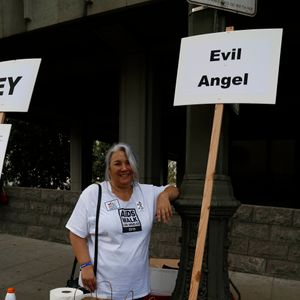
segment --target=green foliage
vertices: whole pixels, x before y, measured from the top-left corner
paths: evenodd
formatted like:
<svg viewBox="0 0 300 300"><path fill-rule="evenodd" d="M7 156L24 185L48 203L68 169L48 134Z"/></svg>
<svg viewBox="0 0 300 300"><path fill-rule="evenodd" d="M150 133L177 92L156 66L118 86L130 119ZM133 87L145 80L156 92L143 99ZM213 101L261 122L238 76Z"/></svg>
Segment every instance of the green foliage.
<svg viewBox="0 0 300 300"><path fill-rule="evenodd" d="M70 189L70 134L61 128L46 126L13 119L7 119L6 122L12 125L2 172L2 178L4 185L12 185L26 187L46 188L55 189ZM105 157L108 150L112 144L97 140L93 142L92 155L92 181L103 181L105 176ZM176 184L176 162L168 160L168 183L172 184Z"/></svg>
<svg viewBox="0 0 300 300"><path fill-rule="evenodd" d="M106 153L110 147L112 145L111 144L103 142L96 140L97 141L94 141L92 152L93 150L93 156L92 175L92 180L95 181L103 181L105 176L105 159Z"/></svg>
<svg viewBox="0 0 300 300"><path fill-rule="evenodd" d="M44 126L13 119L7 119L6 123L12 124L10 136L7 147L6 155L3 167L3 175L4 184L14 185L26 187L32 187L58 189L70 189L69 181L70 175L70 145L69 134L60 129L49 126Z"/></svg>
<svg viewBox="0 0 300 300"><path fill-rule="evenodd" d="M168 184L175 184L176 186L176 180L177 166L176 161L170 160L168 160Z"/></svg>

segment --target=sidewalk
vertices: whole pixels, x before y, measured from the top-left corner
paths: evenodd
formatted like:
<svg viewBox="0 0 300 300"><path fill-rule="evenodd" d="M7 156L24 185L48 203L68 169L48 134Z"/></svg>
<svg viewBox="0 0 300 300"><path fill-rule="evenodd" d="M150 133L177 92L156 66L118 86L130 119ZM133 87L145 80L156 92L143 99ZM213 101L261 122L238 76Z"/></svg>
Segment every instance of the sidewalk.
<svg viewBox="0 0 300 300"><path fill-rule="evenodd" d="M7 287L15 287L17 300L49 300L49 294L51 289L65 286L66 282L69 277L74 259L71 247L63 244L26 238L4 234L0 234L0 264L1 268L0 281L0 300L4 300ZM230 272L230 278L241 293L241 300L300 300L300 281L287 280L244 273Z"/></svg>
<svg viewBox="0 0 300 300"><path fill-rule="evenodd" d="M4 234L0 234L0 264L1 268L0 279L0 300L4 300L7 286L16 288L16 296L17 300L48 300L50 290L54 288L65 286L67 280L70 275L74 257L70 246L62 244L26 238Z"/></svg>
<svg viewBox="0 0 300 300"><path fill-rule="evenodd" d="M231 279L237 287L241 295L241 300L300 300L300 281L289 280L271 277L242 273L234 272L230 272L229 275Z"/></svg>

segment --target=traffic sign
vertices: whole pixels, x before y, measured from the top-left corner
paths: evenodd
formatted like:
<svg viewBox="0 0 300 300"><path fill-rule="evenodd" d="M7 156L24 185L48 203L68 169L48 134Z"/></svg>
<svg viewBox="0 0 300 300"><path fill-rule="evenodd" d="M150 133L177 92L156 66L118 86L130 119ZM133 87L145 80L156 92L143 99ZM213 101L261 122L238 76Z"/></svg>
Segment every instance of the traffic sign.
<svg viewBox="0 0 300 300"><path fill-rule="evenodd" d="M201 5L218 9L223 10L224 10L252 17L256 15L257 7L257 0L187 0L189 3L197 5Z"/></svg>

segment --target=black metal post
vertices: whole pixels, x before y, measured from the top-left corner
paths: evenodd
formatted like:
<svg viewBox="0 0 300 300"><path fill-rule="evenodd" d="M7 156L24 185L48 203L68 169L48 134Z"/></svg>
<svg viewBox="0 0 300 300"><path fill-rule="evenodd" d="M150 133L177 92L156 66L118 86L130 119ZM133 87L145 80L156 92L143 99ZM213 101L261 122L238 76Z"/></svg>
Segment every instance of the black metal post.
<svg viewBox="0 0 300 300"><path fill-rule="evenodd" d="M181 195L174 205L182 220L182 232L180 266L175 288L172 295L172 300L183 300L188 299L198 230L198 226L201 207L208 153L210 142L213 106L205 105L195 105L187 108L187 121L186 162L185 173L181 187ZM205 300L229 300L230 296L227 258L229 242L227 237L229 220L240 204L234 197L230 179L227 175L227 138L226 134L227 124L223 121L216 172L214 180L212 200L205 249L203 259L198 299ZM191 11L194 6L190 5L189 18L189 35L208 33L225 30L224 21L214 9L208 9Z"/></svg>

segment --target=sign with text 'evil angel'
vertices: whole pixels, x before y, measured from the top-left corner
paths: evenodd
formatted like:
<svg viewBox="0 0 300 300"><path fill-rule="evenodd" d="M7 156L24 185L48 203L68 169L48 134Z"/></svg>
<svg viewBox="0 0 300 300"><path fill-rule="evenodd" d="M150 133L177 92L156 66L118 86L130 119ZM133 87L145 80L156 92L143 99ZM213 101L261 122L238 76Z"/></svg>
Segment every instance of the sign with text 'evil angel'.
<svg viewBox="0 0 300 300"><path fill-rule="evenodd" d="M280 56L282 33L282 29L257 29L253 30L228 31L187 37L182 39L179 60L175 92L174 105L185 105L219 103L250 103L275 104L276 100L277 86Z"/></svg>
<svg viewBox="0 0 300 300"><path fill-rule="evenodd" d="M32 94L35 83L41 60L42 59L18 59L20 60L15 60L0 62L0 111L5 112L12 111L27 112L28 110Z"/></svg>

